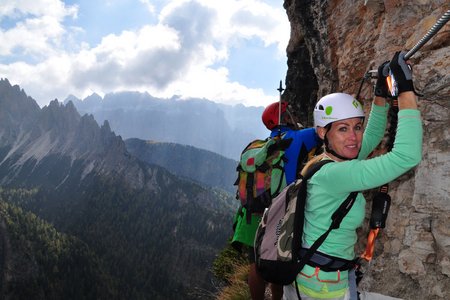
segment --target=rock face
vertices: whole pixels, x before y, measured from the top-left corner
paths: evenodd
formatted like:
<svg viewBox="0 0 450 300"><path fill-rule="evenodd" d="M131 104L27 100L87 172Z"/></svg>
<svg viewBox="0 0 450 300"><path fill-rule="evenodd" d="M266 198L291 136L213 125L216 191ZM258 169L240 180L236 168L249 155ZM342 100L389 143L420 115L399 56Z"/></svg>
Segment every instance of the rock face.
<svg viewBox="0 0 450 300"><path fill-rule="evenodd" d="M390 194L393 200L386 228L378 238L375 256L360 285L362 289L408 299L450 299L450 143L450 23L448 23L410 59L414 69L414 84L423 95L419 102L424 125L423 160L417 168L390 184ZM328 1L284 0L284 6L291 24L291 38L287 49L288 59L285 98L294 106L302 122L312 126L312 109L316 100L327 93L339 91L356 94L363 76L369 69L376 69L378 65L392 57L395 51L411 49L450 7L448 0L420 1L367 0L363 1L348 0ZM364 104L369 107L372 94L372 85L366 84L362 87L360 99L365 99ZM366 240L367 230L362 230L358 247L362 250Z"/></svg>

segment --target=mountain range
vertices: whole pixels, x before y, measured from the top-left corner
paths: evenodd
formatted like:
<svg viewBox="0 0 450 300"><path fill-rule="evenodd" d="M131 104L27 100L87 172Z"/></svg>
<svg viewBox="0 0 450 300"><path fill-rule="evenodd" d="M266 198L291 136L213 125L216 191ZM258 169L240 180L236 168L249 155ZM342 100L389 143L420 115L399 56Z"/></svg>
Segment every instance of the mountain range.
<svg viewBox="0 0 450 300"><path fill-rule="evenodd" d="M125 142L112 131L107 120L100 127L92 115L80 115L73 103L62 104L55 100L42 108L18 86L12 86L7 79L1 79L0 84L0 218L1 247L0 262L5 267L1 278L1 296L12 299L45 299L173 299L179 297L186 299L208 298L215 292L210 271L214 257L223 248L231 234L232 217L237 202L216 179L208 183L187 177L200 171L198 163L194 163L191 170L178 176L157 165L143 151L140 158L127 149L146 142L134 140ZM230 171L236 163L211 153L205 161L220 166L223 162ZM85 278L73 286L74 275ZM12 268L21 264L24 270ZM186 151L196 152L187 147Z"/></svg>
<svg viewBox="0 0 450 300"><path fill-rule="evenodd" d="M183 145L172 143L164 143L152 141L146 141L134 138L125 140L125 144L128 152L134 156L145 162L163 167L177 176L191 180L201 185L208 187L221 189L233 194L237 191L234 183L237 177L237 173L236 169L238 162L227 158L210 151L196 148L192 146Z"/></svg>
<svg viewBox="0 0 450 300"><path fill-rule="evenodd" d="M264 107L247 107L240 105L234 106L216 103L203 99L183 99L175 96L169 99L162 99L153 97L147 93L131 92L107 93L103 98L96 94L92 95L81 100L73 96L66 97L64 103L72 102L81 114L92 114L97 122L101 125L107 119L112 130L124 139L135 138L187 145L211 151L231 159L238 160L242 150L251 140L265 138L271 133L262 124L261 117Z"/></svg>

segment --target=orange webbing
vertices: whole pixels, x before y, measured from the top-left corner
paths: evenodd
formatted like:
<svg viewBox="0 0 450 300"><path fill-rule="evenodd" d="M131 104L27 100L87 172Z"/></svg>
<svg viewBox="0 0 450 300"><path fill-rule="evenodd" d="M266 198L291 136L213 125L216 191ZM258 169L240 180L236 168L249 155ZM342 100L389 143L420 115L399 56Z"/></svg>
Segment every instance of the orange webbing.
<svg viewBox="0 0 450 300"><path fill-rule="evenodd" d="M375 240L377 236L380 229L378 228L374 229L371 229L368 236L368 239L365 251L364 252L360 257L366 260L369 261L372 259L374 252Z"/></svg>

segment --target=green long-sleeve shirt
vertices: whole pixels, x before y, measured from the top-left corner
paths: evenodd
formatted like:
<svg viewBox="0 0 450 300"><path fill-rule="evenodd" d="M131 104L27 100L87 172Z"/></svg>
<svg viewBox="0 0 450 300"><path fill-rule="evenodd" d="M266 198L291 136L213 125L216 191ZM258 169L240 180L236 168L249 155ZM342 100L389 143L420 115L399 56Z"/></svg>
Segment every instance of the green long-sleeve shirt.
<svg viewBox="0 0 450 300"><path fill-rule="evenodd" d="M419 110L401 110L398 114L398 127L393 149L389 153L370 159L366 160L367 157L379 143L383 137L386 121L386 112L387 108L374 105L367 127L364 133L361 151L357 159L343 162L328 164L321 168L308 182L308 189L307 204L305 212L304 243L311 245L322 234L326 231L331 223L331 216L351 191L363 191L380 186L395 179L419 163L421 158L422 142L422 130ZM356 202L348 214L344 219L339 229L333 230L319 249L322 252L347 259L354 259L354 246L357 238L355 230L361 225L365 214L365 199L360 192Z"/></svg>
<svg viewBox="0 0 450 300"><path fill-rule="evenodd" d="M307 205L306 203L303 243L310 246L328 229L331 223L331 217L333 213L352 191L362 191L378 187L395 179L415 166L420 162L422 153L422 128L419 110L408 109L400 110L398 114L398 126L393 149L386 154L366 160L368 156L380 142L383 136L386 123L387 108L373 105L369 120L363 136L361 151L357 159L324 165L308 182ZM366 201L360 192L352 208L342 222L339 228L332 231L324 242L319 248L321 252L346 259L351 259L355 258L354 247L357 240L356 229L361 226L364 219ZM311 284L306 284L306 288L324 292L324 284L317 282L313 283L308 279ZM308 274L315 270L306 265L303 271ZM336 288L345 288L347 283L343 280L342 285L338 284ZM331 274L321 274L323 278L331 278ZM299 278L299 283L304 284L305 282ZM331 290L329 285L326 290Z"/></svg>

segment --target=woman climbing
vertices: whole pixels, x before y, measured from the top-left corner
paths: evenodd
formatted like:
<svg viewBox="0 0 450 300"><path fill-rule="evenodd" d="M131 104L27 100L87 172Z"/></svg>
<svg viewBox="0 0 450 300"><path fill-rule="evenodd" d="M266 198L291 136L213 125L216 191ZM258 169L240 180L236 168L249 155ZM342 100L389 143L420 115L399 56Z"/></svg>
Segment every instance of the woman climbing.
<svg viewBox="0 0 450 300"><path fill-rule="evenodd" d="M397 52L390 62L386 62L379 67L375 95L366 129L363 128L364 114L361 104L348 94L336 93L326 95L317 102L314 112L314 120L317 134L324 142L324 153L316 157L305 167L304 171L312 164L321 160L331 160L335 162L324 165L308 182L304 230L302 244L303 248L309 248L323 232L329 228L332 214L353 190L360 192L377 187L393 180L419 164L421 159L422 139L422 124L412 81L411 69L404 59L404 52ZM364 219L366 202L362 194L358 193L355 203L343 220L339 228L332 231L308 264L302 269L293 285L284 287L284 299L297 299L296 283L302 299L358 299L354 270L338 270L326 272L319 267L322 261L350 261L355 258L354 247L357 240L356 229L361 226ZM395 79L398 89L398 125L393 148L387 154L370 159L366 159L380 142L384 134L387 118L388 105L386 101L389 91L383 71L387 69L387 64ZM361 293L361 299L391 299L393 298L371 293Z"/></svg>

